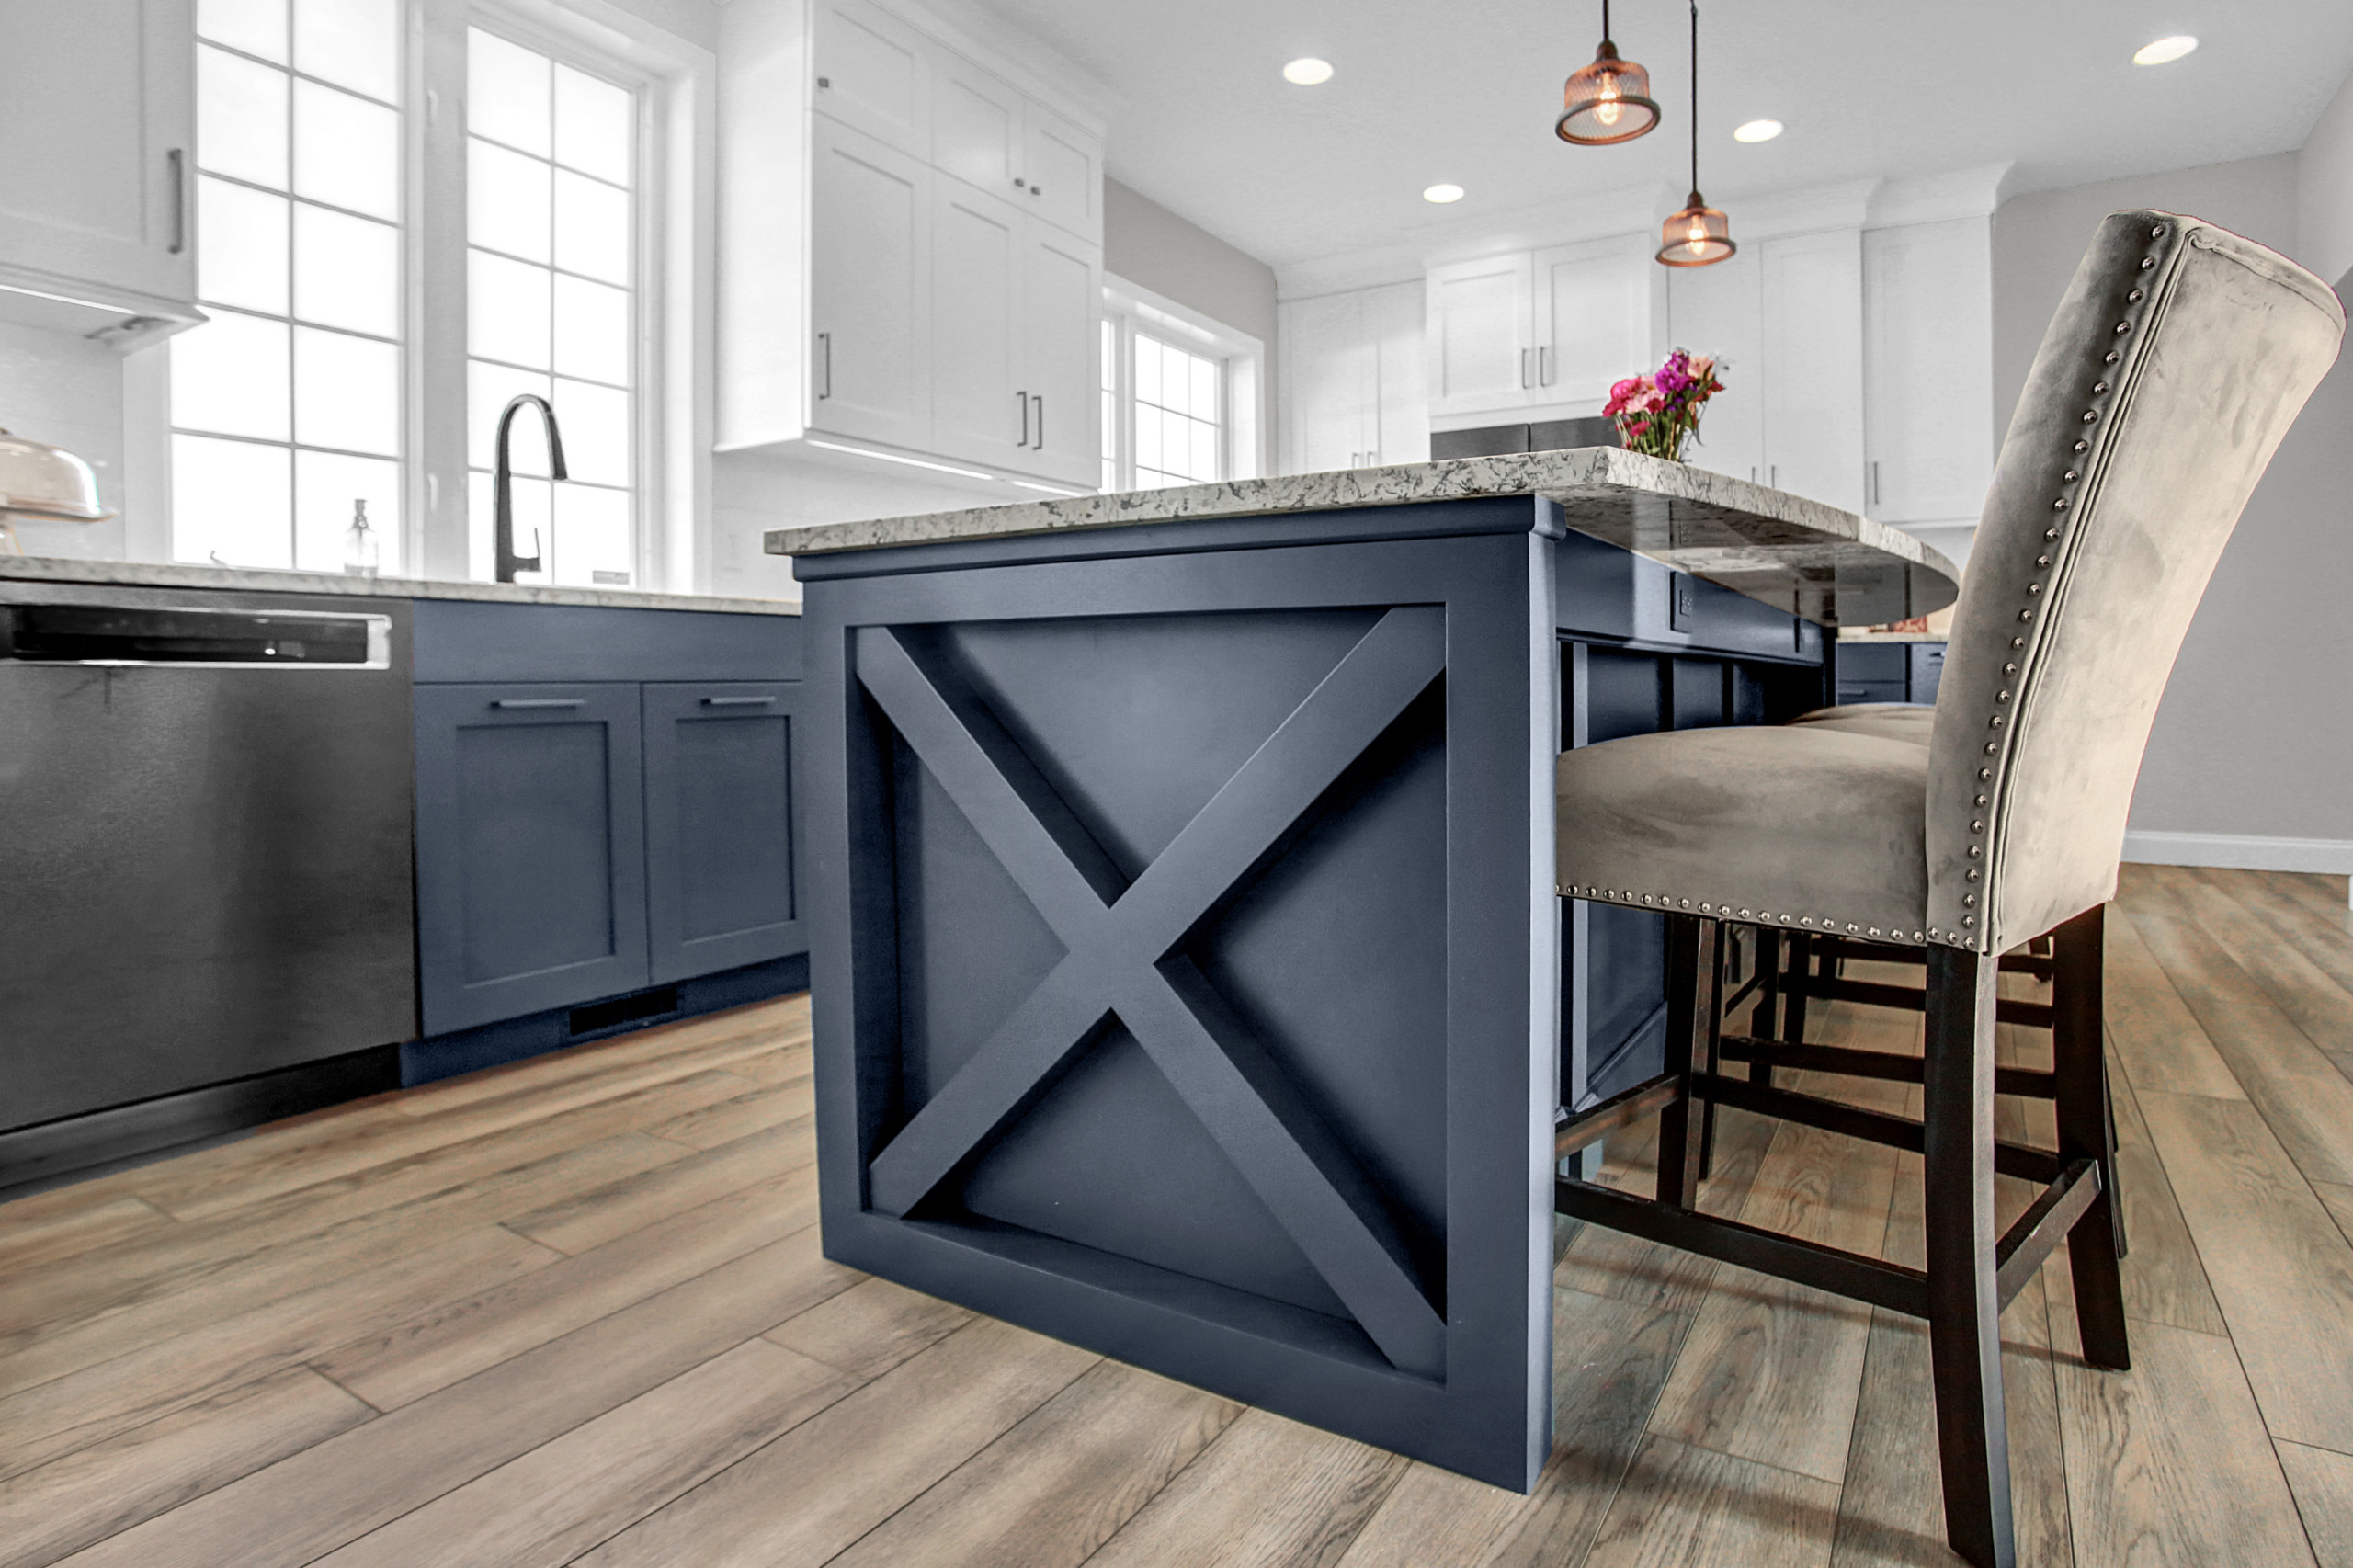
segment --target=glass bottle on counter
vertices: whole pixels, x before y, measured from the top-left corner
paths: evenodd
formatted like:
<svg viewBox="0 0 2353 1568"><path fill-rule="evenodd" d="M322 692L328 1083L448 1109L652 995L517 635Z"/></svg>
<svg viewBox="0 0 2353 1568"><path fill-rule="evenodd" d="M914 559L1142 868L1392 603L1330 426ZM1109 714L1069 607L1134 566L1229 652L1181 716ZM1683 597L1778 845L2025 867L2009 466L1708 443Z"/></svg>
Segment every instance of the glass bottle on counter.
<svg viewBox="0 0 2353 1568"><path fill-rule="evenodd" d="M355 499L355 517L345 534L344 570L347 574L374 577L379 574L381 554L379 535L372 529L367 516L365 499Z"/></svg>

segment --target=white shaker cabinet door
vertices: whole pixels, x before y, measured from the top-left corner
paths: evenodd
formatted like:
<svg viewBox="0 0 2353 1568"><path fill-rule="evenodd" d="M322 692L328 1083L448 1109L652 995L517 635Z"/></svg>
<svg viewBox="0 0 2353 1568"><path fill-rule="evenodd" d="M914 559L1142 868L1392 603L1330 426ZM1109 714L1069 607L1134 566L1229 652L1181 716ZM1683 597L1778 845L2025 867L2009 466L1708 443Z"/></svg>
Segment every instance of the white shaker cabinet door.
<svg viewBox="0 0 2353 1568"><path fill-rule="evenodd" d="M1033 101L1027 106L1023 162L1020 173L1030 210L1038 216L1092 243L1099 241L1101 231L1102 147L1099 140Z"/></svg>
<svg viewBox="0 0 2353 1568"><path fill-rule="evenodd" d="M1765 379L1765 441L1768 483L1784 491L1855 512L1864 510L1861 261L1860 233L1854 229L1767 241L1761 248Z"/></svg>
<svg viewBox="0 0 2353 1568"><path fill-rule="evenodd" d="M1684 455L1692 465L1745 481L1766 482L1765 429L1767 368L1762 358L1762 300L1758 253L1745 249L1725 261L1702 268L1674 268L1668 281L1672 341L1688 353L1715 357L1724 388L1705 405L1696 442L1686 445Z"/></svg>
<svg viewBox="0 0 2353 1568"><path fill-rule="evenodd" d="M815 108L825 114L897 150L921 157L929 154L930 70L934 46L913 28L869 0L814 0Z"/></svg>
<svg viewBox="0 0 2353 1568"><path fill-rule="evenodd" d="M1429 461L1430 434L1425 321L1426 293L1424 287L1407 282L1365 290L1362 295L1365 335L1370 340L1377 389L1368 437L1372 463L1385 465Z"/></svg>
<svg viewBox="0 0 2353 1568"><path fill-rule="evenodd" d="M1375 347L1367 334L1363 293L1354 291L1288 301L1281 305L1283 338L1284 467L1289 472L1319 472L1361 466L1377 438L1370 434L1367 412L1375 396Z"/></svg>
<svg viewBox="0 0 2353 1568"><path fill-rule="evenodd" d="M1011 203L950 178L934 177L933 186L930 280L930 401L934 449L943 455L995 464L1017 464L1025 449L1029 412L1020 400L1022 275L1026 215Z"/></svg>
<svg viewBox="0 0 2353 1568"><path fill-rule="evenodd" d="M1542 403L1591 404L1597 414L1615 381L1651 369L1651 274L1658 264L1623 240L1613 239L1545 249L1533 255L1533 336L1538 357L1530 370Z"/></svg>
<svg viewBox="0 0 2353 1568"><path fill-rule="evenodd" d="M1021 176L1027 101L1019 91L993 74L948 51L936 54L931 78L930 160L935 167L990 195L1013 202L1025 200L1026 182Z"/></svg>
<svg viewBox="0 0 2353 1568"><path fill-rule="evenodd" d="M194 48L190 0L5 0L0 5L0 279L132 310L144 301L184 304L193 298Z"/></svg>
<svg viewBox="0 0 2353 1568"><path fill-rule="evenodd" d="M915 159L820 117L814 125L812 304L813 425L818 429L922 449L929 437L928 315L928 171Z"/></svg>
<svg viewBox="0 0 2353 1568"><path fill-rule="evenodd" d="M1978 517L1991 478L1994 447L1991 376L1992 304L1989 219L1971 217L1866 232L1863 241L1868 516L1892 523L1968 522Z"/></svg>
<svg viewBox="0 0 2353 1568"><path fill-rule="evenodd" d="M1434 415L1474 414L1524 407L1534 401L1530 255L1524 252L1432 267L1427 276L1427 353L1431 409Z"/></svg>
<svg viewBox="0 0 2353 1568"><path fill-rule="evenodd" d="M1099 487L1101 473L1099 324L1103 285L1100 248L1033 217L1028 220L1021 273L1023 348L1020 384L1016 388L1029 399L1027 449L1009 460L1012 467L1091 492Z"/></svg>

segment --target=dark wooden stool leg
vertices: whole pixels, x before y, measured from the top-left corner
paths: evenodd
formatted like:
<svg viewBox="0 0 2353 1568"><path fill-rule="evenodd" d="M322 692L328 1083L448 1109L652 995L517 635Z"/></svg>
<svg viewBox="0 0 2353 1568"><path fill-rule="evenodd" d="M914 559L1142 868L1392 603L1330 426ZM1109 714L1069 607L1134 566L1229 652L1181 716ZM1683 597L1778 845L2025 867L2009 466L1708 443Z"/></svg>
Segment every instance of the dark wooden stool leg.
<svg viewBox="0 0 2353 1568"><path fill-rule="evenodd" d="M1688 1209L1696 1199L1702 1142L1693 1123L1695 1106L1690 1081L1694 1062L1695 1027L1699 1019L1703 917L1674 912L1666 917L1666 1030L1664 1072L1678 1076L1678 1096L1661 1110L1656 1196L1659 1202Z"/></svg>
<svg viewBox="0 0 2353 1568"><path fill-rule="evenodd" d="M1779 1038L1789 1045L1803 1044L1809 1000L1809 984L1813 971L1812 937L1808 933L1792 931L1782 933L1789 963L1783 998L1782 1030Z"/></svg>
<svg viewBox="0 0 2353 1568"><path fill-rule="evenodd" d="M1975 1568L2016 1568L2002 1377L1994 1184L1994 1091L1996 958L1935 944L1928 947L1924 1089L1924 1202L1930 1339L1948 1543Z"/></svg>
<svg viewBox="0 0 2353 1568"><path fill-rule="evenodd" d="M2115 1162L2104 1051L2104 907L2097 906L2063 924L2056 932L2053 984L2053 1038L2059 1155L2062 1164L2088 1156L2099 1165L2103 1188L2069 1233L2067 1244L2085 1361L2096 1367L2121 1370L2131 1364L2121 1290L2113 1175Z"/></svg>
<svg viewBox="0 0 2353 1568"><path fill-rule="evenodd" d="M1784 944L1779 931L1752 926L1756 941L1757 962L1761 978L1759 1000L1752 1017L1748 1032L1754 1039L1771 1040L1779 1039L1784 954ZM1773 1072L1770 1062L1752 1062L1747 1073L1751 1081L1770 1087Z"/></svg>
<svg viewBox="0 0 2353 1568"><path fill-rule="evenodd" d="M1701 1014L1705 1021L1703 1064L1711 1077L1722 1071L1722 999L1728 993L1731 976L1730 955L1732 927L1721 924L1714 926L1706 1005ZM1712 1096L1703 1101L1700 1111L1700 1151L1698 1176L1703 1181L1712 1174L1712 1159L1716 1135L1717 1107Z"/></svg>

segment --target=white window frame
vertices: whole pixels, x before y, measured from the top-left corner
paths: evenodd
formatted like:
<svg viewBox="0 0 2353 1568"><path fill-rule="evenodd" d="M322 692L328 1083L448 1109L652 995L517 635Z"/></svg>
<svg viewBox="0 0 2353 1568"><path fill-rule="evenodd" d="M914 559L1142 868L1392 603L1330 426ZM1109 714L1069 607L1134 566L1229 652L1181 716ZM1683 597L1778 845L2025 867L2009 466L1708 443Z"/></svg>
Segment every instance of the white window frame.
<svg viewBox="0 0 2353 1568"><path fill-rule="evenodd" d="M635 546L631 588L699 591L708 586L710 548L694 523L708 511L710 400L706 391L714 334L712 320L715 55L601 0L414 0L415 128L415 225L410 273L415 322L411 414L417 495L408 517L422 576L464 580L475 574L469 500L470 413L467 388L466 32L474 26L632 89L639 98L633 406L637 427L632 466Z"/></svg>
<svg viewBox="0 0 2353 1568"><path fill-rule="evenodd" d="M1104 320L1113 331L1116 385L1112 426L1104 433L1116 467L1115 490L1135 489L1133 363L1135 337L1139 329L1191 352L1221 361L1220 481L1256 478L1267 472L1263 385L1264 341L1139 285L1108 273L1104 277Z"/></svg>
<svg viewBox="0 0 2353 1568"><path fill-rule="evenodd" d="M472 577L468 481L465 132L466 28L476 25L636 89L640 97L635 414L637 426L634 588L707 593L711 562L710 515L714 325L717 56L607 0L404 0L404 359L403 506L398 526L403 574L440 581ZM165 501L126 522L126 542L134 560L172 561L168 341L129 357L125 370L126 484Z"/></svg>

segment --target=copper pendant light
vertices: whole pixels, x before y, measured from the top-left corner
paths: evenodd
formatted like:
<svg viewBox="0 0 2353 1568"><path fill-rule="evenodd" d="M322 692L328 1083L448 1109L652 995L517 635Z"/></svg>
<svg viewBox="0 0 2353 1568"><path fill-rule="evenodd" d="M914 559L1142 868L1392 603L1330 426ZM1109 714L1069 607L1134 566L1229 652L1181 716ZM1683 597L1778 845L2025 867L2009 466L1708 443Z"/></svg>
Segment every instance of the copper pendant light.
<svg viewBox="0 0 2353 1568"><path fill-rule="evenodd" d="M1703 267L1727 259L1736 252L1724 212L1706 205L1698 187L1697 45L1697 0L1691 0L1691 187L1685 207L1666 219L1661 227L1662 244L1654 258L1662 265L1683 267Z"/></svg>
<svg viewBox="0 0 2353 1568"><path fill-rule="evenodd" d="M1621 60L1609 36L1608 0L1603 0L1603 38L1593 62L1568 76L1564 88L1564 109L1556 123L1556 134L1565 142L1582 145L1607 145L1628 142L1647 133L1660 122L1661 111L1650 96L1649 75L1644 66Z"/></svg>

